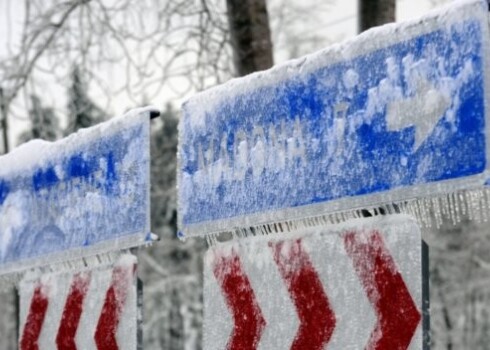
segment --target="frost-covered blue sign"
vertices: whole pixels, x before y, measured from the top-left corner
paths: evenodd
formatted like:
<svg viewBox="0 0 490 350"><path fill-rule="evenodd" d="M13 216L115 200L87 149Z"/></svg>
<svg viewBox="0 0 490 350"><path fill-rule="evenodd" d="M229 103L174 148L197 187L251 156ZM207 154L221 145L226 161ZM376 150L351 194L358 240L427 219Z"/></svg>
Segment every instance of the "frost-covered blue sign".
<svg viewBox="0 0 490 350"><path fill-rule="evenodd" d="M149 235L149 119L148 110L136 110L124 116L79 132L57 142L32 141L0 158L0 273L11 272L45 263L51 263L143 244Z"/></svg>
<svg viewBox="0 0 490 350"><path fill-rule="evenodd" d="M282 220L297 219L329 212L364 207L481 186L484 182L489 156L487 111L489 59L488 6L486 0L463 1L418 21L386 26L364 33L355 39L273 69L236 80L194 96L185 105L180 131L179 208L181 229L186 234L193 235Z"/></svg>

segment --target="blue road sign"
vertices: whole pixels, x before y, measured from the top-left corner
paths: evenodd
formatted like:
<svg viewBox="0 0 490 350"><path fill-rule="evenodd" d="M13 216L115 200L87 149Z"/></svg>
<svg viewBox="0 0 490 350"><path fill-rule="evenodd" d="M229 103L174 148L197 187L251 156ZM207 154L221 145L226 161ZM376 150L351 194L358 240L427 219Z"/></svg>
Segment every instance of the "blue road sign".
<svg viewBox="0 0 490 350"><path fill-rule="evenodd" d="M81 131L55 143L34 141L21 146L9 154L0 157L0 273L14 272L21 269L130 247L142 244L149 238L149 118L148 111L142 110Z"/></svg>
<svg viewBox="0 0 490 350"><path fill-rule="evenodd" d="M355 39L273 69L236 80L194 96L185 105L180 131L179 200L180 225L184 234L195 235L229 229L238 226L254 225L403 200L481 186L484 182L488 156L487 91L489 64L488 4L484 1L465 1L419 21L387 26L362 34Z"/></svg>

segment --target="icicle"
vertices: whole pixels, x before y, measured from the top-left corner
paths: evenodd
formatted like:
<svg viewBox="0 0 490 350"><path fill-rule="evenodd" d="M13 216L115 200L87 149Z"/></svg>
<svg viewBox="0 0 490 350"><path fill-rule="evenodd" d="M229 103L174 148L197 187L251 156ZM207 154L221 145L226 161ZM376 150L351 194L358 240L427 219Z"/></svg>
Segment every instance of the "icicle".
<svg viewBox="0 0 490 350"><path fill-rule="evenodd" d="M264 229L267 236L268 235L272 233L272 232L271 228L269 224L265 224L267 225L264 225Z"/></svg>
<svg viewBox="0 0 490 350"><path fill-rule="evenodd" d="M389 204L385 204L381 207L382 209L382 213L385 215L390 215L391 213L391 209L389 208Z"/></svg>
<svg viewBox="0 0 490 350"><path fill-rule="evenodd" d="M468 209L468 216L470 221L476 221L476 217L475 206L474 206L472 193L469 191L465 193L467 207Z"/></svg>
<svg viewBox="0 0 490 350"><path fill-rule="evenodd" d="M442 196L441 199L441 205L442 215L446 216L444 217L449 217L449 204L446 196Z"/></svg>
<svg viewBox="0 0 490 350"><path fill-rule="evenodd" d="M484 202L484 208L485 222L488 222L489 218L490 207L489 194L489 189L487 188L486 187L482 194L483 204Z"/></svg>
<svg viewBox="0 0 490 350"><path fill-rule="evenodd" d="M335 219L337 224L341 223L343 222L342 217L340 212L336 212L335 215Z"/></svg>
<svg viewBox="0 0 490 350"><path fill-rule="evenodd" d="M423 198L423 204L422 215L424 216L425 220L425 224L427 227L431 227L433 219L432 220L431 211L430 200L427 198Z"/></svg>
<svg viewBox="0 0 490 350"><path fill-rule="evenodd" d="M265 224L243 228L236 228L231 234L231 239L242 239L251 236L280 234L305 229L333 225L354 219L370 216L389 215L402 213L413 216L423 227L430 227L434 226L439 229L445 220L449 220L454 225L460 223L463 217L467 217L471 220L479 222L488 222L490 218L490 187L472 190L461 191L454 193L449 193L434 197L420 198L399 202L392 202L366 208L340 212L333 212L305 218ZM219 243L220 233L205 236L209 247Z"/></svg>
<svg viewBox="0 0 490 350"><path fill-rule="evenodd" d="M448 212L448 217L451 221L454 226L455 224L455 219L454 206L451 199L451 195L449 194L446 195L446 196Z"/></svg>
<svg viewBox="0 0 490 350"><path fill-rule="evenodd" d="M413 216L417 218L418 220L417 215L416 210L415 210L413 201L411 201L407 203L407 210L408 214Z"/></svg>
<svg viewBox="0 0 490 350"><path fill-rule="evenodd" d="M306 229L309 228L309 220L307 219L303 219L305 220L300 220L300 224L302 229Z"/></svg>
<svg viewBox="0 0 490 350"><path fill-rule="evenodd" d="M315 226L313 227L319 226L319 221L318 217L313 217L311 218L312 222L312 226Z"/></svg>
<svg viewBox="0 0 490 350"><path fill-rule="evenodd" d="M418 220L420 221L423 226L427 226L430 219L426 214L425 207L425 203L424 199L418 199L414 202L416 202L416 209Z"/></svg>
<svg viewBox="0 0 490 350"><path fill-rule="evenodd" d="M423 215L423 210L422 208L423 204L421 199L418 199L414 201L414 203L415 215L418 221L421 222L422 225L425 225L425 218Z"/></svg>
<svg viewBox="0 0 490 350"><path fill-rule="evenodd" d="M471 203L472 209L474 213L473 216L474 220L478 223L481 223L481 211L480 204L478 199L478 195L475 192L471 191L470 193L471 199Z"/></svg>
<svg viewBox="0 0 490 350"><path fill-rule="evenodd" d="M439 198L431 198L432 207L432 211L434 215L436 227L438 230L442 225L442 217L441 213L440 204Z"/></svg>
<svg viewBox="0 0 490 350"><path fill-rule="evenodd" d="M458 201L460 204L461 211L461 215L463 216L467 215L467 207L464 194L463 192L459 192L457 195L458 199Z"/></svg>
<svg viewBox="0 0 490 350"><path fill-rule="evenodd" d="M427 219L424 215L424 210L423 206L424 204L423 199L418 199L414 202L416 202L416 206L415 204L418 219L424 227L426 225L426 221Z"/></svg>
<svg viewBox="0 0 490 350"><path fill-rule="evenodd" d="M479 198L478 193L474 192L472 192L474 205L476 211L476 215L475 220L477 223L481 223L482 221L481 204Z"/></svg>
<svg viewBox="0 0 490 350"><path fill-rule="evenodd" d="M324 216L321 217L324 225L328 225L332 223L330 219L330 216L328 215Z"/></svg>
<svg viewBox="0 0 490 350"><path fill-rule="evenodd" d="M260 234L262 235L266 235L266 232L264 227L262 226L260 226L259 229Z"/></svg>
<svg viewBox="0 0 490 350"><path fill-rule="evenodd" d="M488 204L486 198L486 190L479 192L480 202L480 203L482 210L481 209L482 217L482 221L486 223L487 221L488 223L488 209L489 211Z"/></svg>
<svg viewBox="0 0 490 350"><path fill-rule="evenodd" d="M451 201L453 208L454 218L453 222L454 224L458 224L461 220L460 215L459 202L458 204L457 198L455 193L451 193L450 195Z"/></svg>
<svg viewBox="0 0 490 350"><path fill-rule="evenodd" d="M481 223L483 222L483 218L484 214L483 213L483 209L481 191L475 191L475 199L477 204L478 212L478 222Z"/></svg>
<svg viewBox="0 0 490 350"><path fill-rule="evenodd" d="M385 212L387 215L391 215L392 213L391 206L388 202L388 204L384 205L384 207L383 207L385 211Z"/></svg>
<svg viewBox="0 0 490 350"><path fill-rule="evenodd" d="M429 229L431 227L432 227L433 222L432 211L431 201L430 198L425 198L424 201L424 208L425 212L424 215L426 216Z"/></svg>

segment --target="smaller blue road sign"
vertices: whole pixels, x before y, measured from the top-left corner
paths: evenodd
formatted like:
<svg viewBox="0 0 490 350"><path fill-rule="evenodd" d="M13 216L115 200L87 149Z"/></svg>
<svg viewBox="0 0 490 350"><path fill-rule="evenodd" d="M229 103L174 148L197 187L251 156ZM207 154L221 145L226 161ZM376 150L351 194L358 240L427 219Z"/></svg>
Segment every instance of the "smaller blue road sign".
<svg viewBox="0 0 490 350"><path fill-rule="evenodd" d="M126 115L78 132L54 143L36 140L23 145L4 156L0 157L0 274L18 271L25 268L131 247L144 243L149 237L149 110L142 109L131 112Z"/></svg>
<svg viewBox="0 0 490 350"><path fill-rule="evenodd" d="M230 82L192 97L185 105L180 130L179 155L179 222L184 234L194 235L220 231L239 226L247 226L300 218L341 210L345 210L474 188L484 183L489 153L487 110L489 60L488 5L485 0L462 1L418 21L390 25L369 31L350 41L278 67Z"/></svg>

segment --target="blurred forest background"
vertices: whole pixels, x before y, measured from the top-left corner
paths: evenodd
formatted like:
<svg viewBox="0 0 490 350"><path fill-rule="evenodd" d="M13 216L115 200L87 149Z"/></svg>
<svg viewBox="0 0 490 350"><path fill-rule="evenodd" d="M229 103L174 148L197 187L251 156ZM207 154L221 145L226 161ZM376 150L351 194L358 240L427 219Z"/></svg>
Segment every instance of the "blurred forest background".
<svg viewBox="0 0 490 350"><path fill-rule="evenodd" d="M153 104L161 108L161 118L152 122L151 149L151 170L152 230L161 238L161 242L139 252L140 276L144 283L144 349L201 349L202 329L202 257L207 245L203 239L190 239L182 243L176 237L176 167L177 129L180 102L191 94L225 81L320 49L370 27L396 20L395 0L353 0L345 6L347 12L340 12L337 0L94 0L3 0L0 6L1 21L0 82L0 115L3 151L35 138L53 141L85 127L92 126L132 107ZM423 234L430 247L432 349L490 349L490 231L487 224L478 224L465 220L456 226L448 224L439 229L425 229ZM0 296L0 337L3 349L16 349L16 298L14 290L6 290ZM427 0L425 5L428 9L449 1ZM413 1L404 0L397 3L406 6ZM348 31L337 28L348 25Z"/></svg>

